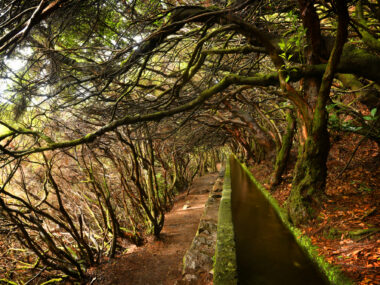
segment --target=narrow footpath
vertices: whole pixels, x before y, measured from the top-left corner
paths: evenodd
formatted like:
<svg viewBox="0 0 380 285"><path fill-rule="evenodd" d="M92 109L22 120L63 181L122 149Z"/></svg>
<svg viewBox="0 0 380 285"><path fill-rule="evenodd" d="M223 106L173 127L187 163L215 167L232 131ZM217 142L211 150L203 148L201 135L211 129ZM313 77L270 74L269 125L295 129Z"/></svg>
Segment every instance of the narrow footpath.
<svg viewBox="0 0 380 285"><path fill-rule="evenodd" d="M92 275L92 280L90 284L115 285L161 285L173 285L181 276L183 258L193 239L196 233L201 216L210 191L217 177L216 173L196 178L191 187L188 195L184 193L176 197L176 201L172 211L166 214L164 227L162 231L160 240L152 240L143 246L130 249L128 253L113 259L106 263L98 267Z"/></svg>

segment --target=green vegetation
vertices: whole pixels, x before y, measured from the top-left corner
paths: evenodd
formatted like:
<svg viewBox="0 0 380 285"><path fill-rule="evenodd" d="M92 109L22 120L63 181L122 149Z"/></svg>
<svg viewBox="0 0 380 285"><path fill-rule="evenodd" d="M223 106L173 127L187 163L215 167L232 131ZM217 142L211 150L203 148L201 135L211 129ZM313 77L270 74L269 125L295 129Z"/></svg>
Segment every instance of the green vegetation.
<svg viewBox="0 0 380 285"><path fill-rule="evenodd" d="M286 1L270 0L266 1L160 0L151 1L81 0L3 0L0 5L0 237L4 242L3 246L21 249L0 273L25 283L38 274L38 283L54 278L88 280L87 270L125 250L123 239L141 246L149 233L159 236L165 221L165 213L171 209L175 194L185 190L196 176L215 170L215 163L223 160L224 154L230 151L251 162L263 162L276 168L268 177L273 185L279 184L296 148L299 155L295 166L290 197L287 203L287 214L293 225L302 224L317 216L324 200L331 132L353 133L380 145L379 111L380 75L378 1ZM17 265L22 262L37 265L29 272L17 271ZM372 188L360 187L361 192L373 193Z"/></svg>

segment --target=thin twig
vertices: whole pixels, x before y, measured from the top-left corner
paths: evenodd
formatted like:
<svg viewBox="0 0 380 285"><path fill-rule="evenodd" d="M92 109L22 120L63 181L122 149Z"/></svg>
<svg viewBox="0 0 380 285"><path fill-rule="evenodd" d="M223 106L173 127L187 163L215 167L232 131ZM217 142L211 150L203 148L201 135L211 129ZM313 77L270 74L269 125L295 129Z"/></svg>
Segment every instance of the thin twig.
<svg viewBox="0 0 380 285"><path fill-rule="evenodd" d="M376 123L377 119L375 122L373 122L365 136L361 139L355 148L349 160L345 166L342 170L338 175L337 178L339 178L344 172L348 167L352 160L356 152L361 144L368 136L374 127Z"/></svg>
<svg viewBox="0 0 380 285"><path fill-rule="evenodd" d="M367 136L364 136L359 142L352 153L350 158L343 169L342 170L338 175L337 178L339 178L345 171L348 167L352 160L355 154L362 142L366 139L367 139Z"/></svg>
<svg viewBox="0 0 380 285"><path fill-rule="evenodd" d="M47 267L48 266L44 266L35 276L27 281L24 285L26 285L33 281L35 279L40 275L41 275L41 274Z"/></svg>

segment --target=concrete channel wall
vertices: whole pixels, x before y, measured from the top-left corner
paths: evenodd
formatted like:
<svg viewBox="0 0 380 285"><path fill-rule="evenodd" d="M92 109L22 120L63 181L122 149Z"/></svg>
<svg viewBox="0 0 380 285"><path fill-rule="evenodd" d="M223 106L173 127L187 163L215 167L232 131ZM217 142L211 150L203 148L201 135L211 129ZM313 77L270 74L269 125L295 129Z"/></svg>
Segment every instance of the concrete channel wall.
<svg viewBox="0 0 380 285"><path fill-rule="evenodd" d="M310 238L307 236L303 235L301 231L296 227L291 224L288 220L286 212L278 203L266 189L258 182L245 164L243 164L235 157L241 166L248 175L252 181L256 186L263 194L267 199L274 209L280 218L283 223L289 230L293 235L296 241L302 249L317 266L319 269L327 278L332 285L349 285L354 283L340 271L338 268L331 265L326 261L324 257L318 254L317 247L312 244Z"/></svg>
<svg viewBox="0 0 380 285"><path fill-rule="evenodd" d="M229 161L227 162L224 179L224 182L222 194L222 198L220 202L218 220L217 237L217 241L215 254L214 273L213 281L215 285L232 285L237 284L237 273L236 254L234 232L232 220L231 199L231 182Z"/></svg>
<svg viewBox="0 0 380 285"><path fill-rule="evenodd" d="M195 237L183 260L183 279L177 282L177 284L206 284L213 279L213 284L218 285L234 285L238 283L237 276L236 254L234 232L232 221L231 198L231 182L229 162L227 162L224 178L224 183L222 177L218 177L211 191ZM254 177L247 167L239 162L252 181L268 200L273 207L284 224L294 236L296 241L309 257L316 263L319 268L327 277L330 283L334 285L344 285L353 284L351 280L344 276L338 268L334 267L325 261L324 257L319 255L316 247L312 245L311 241L308 237L303 235L299 229L291 225L287 219L285 211L271 195Z"/></svg>

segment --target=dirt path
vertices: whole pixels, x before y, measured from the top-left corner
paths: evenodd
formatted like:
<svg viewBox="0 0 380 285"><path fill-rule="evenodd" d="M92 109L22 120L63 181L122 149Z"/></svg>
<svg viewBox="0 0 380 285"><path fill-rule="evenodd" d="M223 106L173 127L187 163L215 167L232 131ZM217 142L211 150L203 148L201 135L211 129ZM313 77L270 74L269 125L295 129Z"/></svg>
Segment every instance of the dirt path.
<svg viewBox="0 0 380 285"><path fill-rule="evenodd" d="M101 266L97 269L91 284L114 285L130 284L137 285L156 285L163 284L168 285L174 284L177 279L181 277L182 263L182 259L186 251L190 246L191 242L194 237L210 191L217 177L217 174L210 174L196 179L190 189L190 194L186 197L186 193L179 195L172 211L166 215L165 222L160 241L152 241L141 247L135 248L127 254L114 259L108 263ZM185 209L185 204L190 207Z"/></svg>

